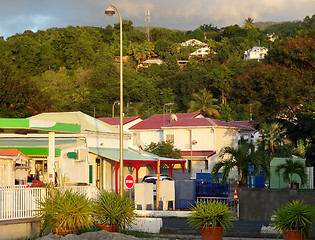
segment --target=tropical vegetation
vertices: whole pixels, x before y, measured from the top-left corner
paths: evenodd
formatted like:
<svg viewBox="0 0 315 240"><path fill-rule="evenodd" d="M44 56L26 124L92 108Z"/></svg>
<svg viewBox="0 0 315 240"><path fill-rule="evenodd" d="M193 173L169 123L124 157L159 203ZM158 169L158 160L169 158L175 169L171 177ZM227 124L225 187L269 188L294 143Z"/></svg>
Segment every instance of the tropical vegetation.
<svg viewBox="0 0 315 240"><path fill-rule="evenodd" d="M253 168L253 173L256 174L263 170L266 177L270 177L270 171L267 163L264 159L264 154L260 151L256 151L254 145L250 143L241 143L237 148L229 147L225 147L220 150L219 156L221 160L214 165L212 169L212 174L217 181L218 179L218 173L222 168L222 181L226 182L231 171L236 168L238 173L239 186L247 186L247 178L250 172L250 168Z"/></svg>
<svg viewBox="0 0 315 240"><path fill-rule="evenodd" d="M145 146L144 150L146 151L154 154L161 157L171 158L180 159L181 157L181 153L179 149L175 148L173 143L170 141L163 141L156 143L152 142L148 145Z"/></svg>
<svg viewBox="0 0 315 240"><path fill-rule="evenodd" d="M146 118L154 114L163 113L163 106L167 103L173 102L173 112L203 111L207 116L224 120L251 120L256 123L259 130L261 123L277 123L282 124L296 148L298 142L304 144L308 164L315 165L314 114L315 110L314 99L315 94L314 83L315 72L314 45L315 14L300 21L275 24L262 28L257 27L254 19L246 18L243 26L233 25L219 28L211 24L204 24L194 30L182 31L154 27L150 29L150 42L148 42L144 31L134 27L131 21L123 19L124 89L124 102L125 116L137 115ZM0 38L0 101L0 117L25 118L42 112L61 111L81 111L96 117L112 117L112 105L119 100L119 23L104 28L87 26L83 27L70 26L63 28L55 28L34 32L27 30L23 33L14 35L6 39ZM210 49L210 54L204 58L189 58L189 54L196 50L198 46L185 47L180 44L189 39L197 39L206 43ZM267 47L269 51L264 61L243 60L243 52L255 46ZM164 63L160 66L154 64L149 67L141 68L145 59L159 57ZM177 60L189 60L182 70L178 64ZM278 37L275 41L270 41L267 35L273 33ZM274 154L283 146L279 145Z"/></svg>
<svg viewBox="0 0 315 240"><path fill-rule="evenodd" d="M280 173L283 177L284 181L288 183L292 183L296 182L293 177L294 174L298 175L301 181L302 186L303 185L307 183L307 177L306 168L304 164L298 160L288 159L286 159L285 162L277 166L275 170L276 174L280 175Z"/></svg>
<svg viewBox="0 0 315 240"><path fill-rule="evenodd" d="M188 218L188 223L190 227L197 228L202 228L209 227L213 229L217 227L222 227L224 231L228 230L232 225L232 221L234 218L232 215L228 205L224 204L221 202L216 201L210 202L206 202L202 201L200 202L196 202L194 206L190 208L191 212Z"/></svg>
<svg viewBox="0 0 315 240"><path fill-rule="evenodd" d="M120 228L123 228L130 225L135 218L134 205L133 201L125 195L120 195L114 192L106 191L102 191L98 196L93 205L94 207L94 215L98 224L107 224L116 226Z"/></svg>
<svg viewBox="0 0 315 240"><path fill-rule="evenodd" d="M51 232L64 235L70 233L76 233L84 229L90 229L94 222L92 204L91 200L87 198L85 194L77 192L70 190L66 190L62 188L56 188L50 190L48 195L44 198L39 200L38 219L41 224L41 236Z"/></svg>
<svg viewBox="0 0 315 240"><path fill-rule="evenodd" d="M286 206L276 210L271 218L271 224L274 228L279 234L284 233L287 231L292 231L292 232L296 231L294 234L296 236L300 235L300 239L304 239L307 237L312 235L312 226L315 222L315 208L310 205L300 201L294 200L286 205ZM301 230L299 232L296 230Z"/></svg>

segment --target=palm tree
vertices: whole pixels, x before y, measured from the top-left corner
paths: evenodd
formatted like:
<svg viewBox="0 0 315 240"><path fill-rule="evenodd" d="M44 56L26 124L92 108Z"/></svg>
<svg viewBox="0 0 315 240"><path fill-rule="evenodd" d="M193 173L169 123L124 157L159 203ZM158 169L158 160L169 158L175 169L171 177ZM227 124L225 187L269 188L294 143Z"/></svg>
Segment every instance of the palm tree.
<svg viewBox="0 0 315 240"><path fill-rule="evenodd" d="M262 149L267 151L268 155L269 165L270 167L270 163L272 156L273 154L274 156L275 151L279 145L287 144L291 144L291 140L287 138L286 139L286 134L287 130L280 124L275 122L270 124L266 123L262 123L260 133L261 131L261 139L258 143L260 142L262 146Z"/></svg>
<svg viewBox="0 0 315 240"><path fill-rule="evenodd" d="M137 60L138 64L144 63L143 62L144 60L149 57L154 53L154 45L150 42L145 42L141 44L136 43L132 43L129 47L129 54L134 56L135 60Z"/></svg>
<svg viewBox="0 0 315 240"><path fill-rule="evenodd" d="M240 186L247 186L247 178L249 174L249 167L252 166L254 167L254 172L255 174L261 170L263 170L266 177L270 177L270 172L268 166L262 157L262 152L256 151L253 144L249 143L241 143L238 148L226 147L222 148L219 154L219 157L222 161L215 164L212 170L212 174L217 180L218 173L221 168L223 168L222 176L222 180L224 183L227 179L230 171L236 168L238 172L238 178Z"/></svg>
<svg viewBox="0 0 315 240"><path fill-rule="evenodd" d="M208 117L218 117L220 116L219 111L218 112L219 106L218 105L214 105L219 101L217 99L213 98L213 93L209 92L204 88L199 93L195 93L191 96L195 99L189 102L189 107L188 112L199 112Z"/></svg>
<svg viewBox="0 0 315 240"><path fill-rule="evenodd" d="M279 175L281 170L283 170L283 171L282 175L285 182L292 183L293 181L293 174L297 174L300 178L301 180L301 184L303 185L307 183L307 173L306 173L304 164L302 162L291 160L293 159L287 159L286 158L285 163L281 164L276 167L275 172Z"/></svg>
<svg viewBox="0 0 315 240"><path fill-rule="evenodd" d="M255 20L249 17L248 18L244 20L244 28L246 29L250 29L254 28L254 22L253 21Z"/></svg>

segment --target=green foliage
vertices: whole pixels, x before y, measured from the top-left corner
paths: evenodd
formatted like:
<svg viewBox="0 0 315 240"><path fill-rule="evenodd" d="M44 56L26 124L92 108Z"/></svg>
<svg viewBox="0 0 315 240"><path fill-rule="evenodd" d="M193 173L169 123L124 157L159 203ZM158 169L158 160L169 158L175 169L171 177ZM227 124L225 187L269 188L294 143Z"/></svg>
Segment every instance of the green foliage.
<svg viewBox="0 0 315 240"><path fill-rule="evenodd" d="M219 112L220 114L220 118L218 118L222 121L224 121L228 122L232 121L232 109L230 108L228 104L221 104L220 107Z"/></svg>
<svg viewBox="0 0 315 240"><path fill-rule="evenodd" d="M157 143L151 142L147 147L146 145L144 150L154 154L158 156L163 157L179 159L181 158L181 154L180 150L176 149L171 141L164 141Z"/></svg>
<svg viewBox="0 0 315 240"><path fill-rule="evenodd" d="M232 221L234 218L231 214L229 207L221 202L213 201L215 202L206 202L202 201L200 202L196 202L194 206L189 209L193 212L191 212L188 218L188 222L191 227L195 228L206 227L210 227L214 229L218 226L222 227L223 231L227 231L232 225Z"/></svg>
<svg viewBox="0 0 315 240"><path fill-rule="evenodd" d="M93 211L91 203L91 200L86 197L85 194L80 193L69 190L59 189L52 189L46 198L42 199L38 202L39 206L38 215L38 221L41 222L41 234L44 235L53 231L63 231L68 230L76 232L85 228L90 228L93 223L93 216L92 218Z"/></svg>
<svg viewBox="0 0 315 240"><path fill-rule="evenodd" d="M204 116L211 117L219 117L220 115L219 110L218 112L219 107L218 105L214 105L219 101L217 99L213 98L213 94L212 93L207 91L207 89L203 88L198 94L196 93L192 95L193 99L193 100L189 102L189 107L188 112L201 112Z"/></svg>
<svg viewBox="0 0 315 240"><path fill-rule="evenodd" d="M247 177L249 174L249 167L254 166L254 174L259 173L262 169L266 177L270 177L270 170L267 164L264 160L264 156L262 152L256 151L253 145L249 143L241 143L237 148L229 147L225 147L220 150L219 156L221 161L215 164L212 169L212 174L218 182L218 174L221 168L223 169L222 176L222 181L226 182L229 174L235 167L238 172L238 178L240 186L247 186Z"/></svg>
<svg viewBox="0 0 315 240"><path fill-rule="evenodd" d="M314 102L314 41L314 15L299 22L287 24L288 32L293 32L294 38L288 38L279 30L280 38L274 43L268 42L266 37L258 28L245 29L236 25L228 26L220 29L210 24L205 24L192 31L181 31L162 28L150 28L151 43L146 42L145 31L133 27L132 21L123 20L123 54L130 58L123 63L123 71L125 108L143 102L140 113L144 117L148 117L152 114L161 113L163 104L174 101L174 111L187 113L194 94L205 88L213 93L213 97L223 103L227 102L232 110L232 118L236 120L249 120L249 116L253 115L253 120L258 123L270 121L280 116L287 116L291 120L297 117L301 123L305 120L305 129L291 132L298 141L298 135L310 145L312 140L312 131L308 130L311 122L301 115L305 112L312 113L304 107ZM5 40L0 38L0 88L0 117L26 117L43 112L56 111L81 111L97 117L111 116L112 104L119 99L119 64L115 57L119 56L119 23L112 26L108 25L104 28L92 27L77 27L53 28L34 33L30 31L15 35ZM190 53L196 50L194 46L184 47L180 44L191 37L199 39L208 44L211 50L209 55L202 59L191 59L182 71L179 67L177 60L188 60ZM269 51L265 62L247 61L242 60L244 51L258 44L268 47ZM146 58L153 58L157 56L164 60L164 65L140 69L136 65L143 62Z"/></svg>
<svg viewBox="0 0 315 240"><path fill-rule="evenodd" d="M287 159L286 158L285 163L281 164L276 167L275 172L279 175L280 175L282 170L282 175L285 182L291 183L295 182L293 180L293 175L296 174L300 177L302 185L306 184L307 182L307 177L306 168L304 164L297 160Z"/></svg>
<svg viewBox="0 0 315 240"><path fill-rule="evenodd" d="M106 224L115 225L122 228L131 224L135 217L134 207L134 203L128 197L119 195L114 192L110 192L102 191L98 196L94 203L94 212L96 220L101 224Z"/></svg>
<svg viewBox="0 0 315 240"><path fill-rule="evenodd" d="M244 20L244 28L246 29L250 29L254 28L254 20L252 18L248 17L248 18Z"/></svg>
<svg viewBox="0 0 315 240"><path fill-rule="evenodd" d="M312 231L312 226L315 222L315 208L312 206L299 201L292 201L282 208L276 210L271 218L271 226L273 226L276 231L280 234L287 230L301 230L301 235L302 233L303 238L310 236Z"/></svg>
<svg viewBox="0 0 315 240"><path fill-rule="evenodd" d="M265 146L264 150L268 150L274 153L276 149L279 145L287 144L291 144L291 140L286 137L286 132L288 131L284 128L283 128L282 124L275 122L271 123L262 123L260 127L261 136L261 140L258 142Z"/></svg>
<svg viewBox="0 0 315 240"><path fill-rule="evenodd" d="M204 32L200 29L196 29L193 31L188 35L190 39L196 39L202 41L204 40Z"/></svg>

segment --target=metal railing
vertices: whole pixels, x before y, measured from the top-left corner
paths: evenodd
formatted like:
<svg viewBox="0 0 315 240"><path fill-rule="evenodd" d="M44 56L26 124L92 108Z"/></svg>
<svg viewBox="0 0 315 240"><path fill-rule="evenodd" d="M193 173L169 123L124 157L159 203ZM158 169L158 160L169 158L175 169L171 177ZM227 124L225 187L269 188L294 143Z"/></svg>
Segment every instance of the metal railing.
<svg viewBox="0 0 315 240"><path fill-rule="evenodd" d="M19 219L32 218L36 216L36 211L38 208L38 201L43 198L47 196L48 192L48 188L38 187L29 187L26 185L20 185L16 186L0 186L0 220L10 220ZM66 186L65 189L70 189L80 192L84 194L89 198L96 198L99 190L94 186Z"/></svg>
<svg viewBox="0 0 315 240"><path fill-rule="evenodd" d="M197 197L197 202L201 202L202 201L207 202L211 202L218 201L229 206L231 210L234 217L239 218L239 206L238 202L231 198L225 197Z"/></svg>

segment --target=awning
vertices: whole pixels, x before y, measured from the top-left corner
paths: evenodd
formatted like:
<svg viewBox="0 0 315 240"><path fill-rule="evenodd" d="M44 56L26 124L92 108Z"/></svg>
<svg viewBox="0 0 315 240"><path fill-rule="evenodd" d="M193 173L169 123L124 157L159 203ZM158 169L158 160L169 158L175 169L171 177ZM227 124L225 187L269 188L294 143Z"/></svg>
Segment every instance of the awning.
<svg viewBox="0 0 315 240"><path fill-rule="evenodd" d="M81 126L76 124L71 124L55 122L30 119L14 118L16 119L6 118L0 118L0 133L14 133L18 134L37 133L59 132L62 133L80 133L81 131Z"/></svg>
<svg viewBox="0 0 315 240"><path fill-rule="evenodd" d="M24 153L29 156L48 156L49 152L49 147L48 149L49 142L47 138L1 138L0 136L0 149L18 149ZM61 151L63 148L70 147L75 147L84 144L84 141L80 139L72 138L65 138L67 139L61 138L56 138L55 141L55 156L61 156Z"/></svg>
<svg viewBox="0 0 315 240"><path fill-rule="evenodd" d="M89 147L89 152L99 155L108 159L110 159L119 162L120 156L120 149L118 148L107 148L93 147ZM129 149L123 149L123 154L124 162L131 161L153 162L155 162L158 160L155 157L143 154L133 151Z"/></svg>
<svg viewBox="0 0 315 240"><path fill-rule="evenodd" d="M172 177L172 171L175 164L181 164L183 173L185 170L185 164L186 160L180 159L165 158L154 155L143 151L138 151L130 149L123 149L123 164L131 164L135 167L136 171L136 182L138 182L138 172L142 164L151 164L157 173L158 161L159 158L161 164L167 164L169 168L170 173L170 177ZM118 191L118 171L119 167L120 149L118 148L107 148L93 147L89 147L89 152L111 160L115 161L115 187L117 193Z"/></svg>

